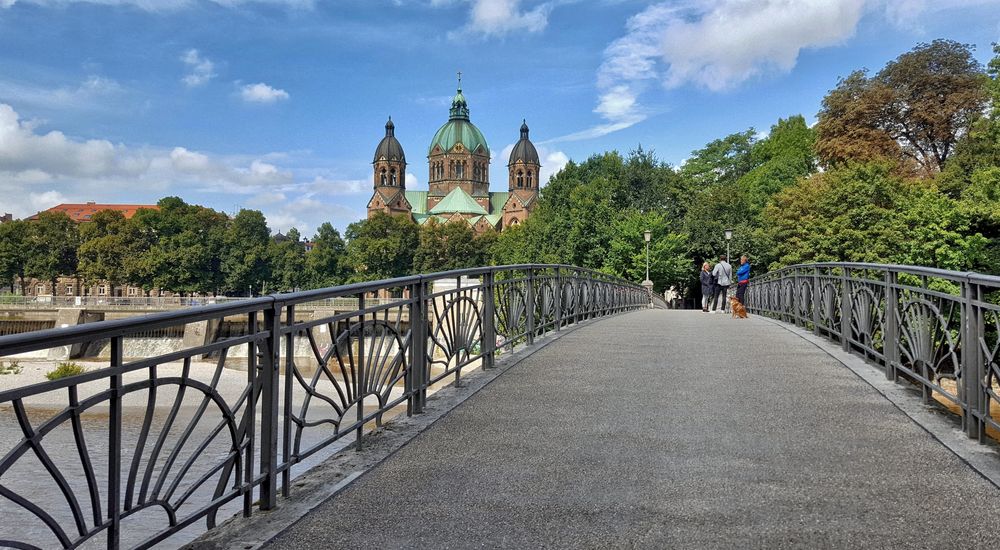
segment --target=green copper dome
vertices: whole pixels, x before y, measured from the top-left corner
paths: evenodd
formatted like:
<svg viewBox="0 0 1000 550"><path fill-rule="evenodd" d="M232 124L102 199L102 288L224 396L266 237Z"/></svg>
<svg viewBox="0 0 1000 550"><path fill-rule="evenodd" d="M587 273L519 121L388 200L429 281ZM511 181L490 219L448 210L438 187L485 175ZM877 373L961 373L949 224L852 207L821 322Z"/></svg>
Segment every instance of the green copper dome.
<svg viewBox="0 0 1000 550"><path fill-rule="evenodd" d="M461 88L458 88L450 110L450 119L435 134L429 147L429 154L437 145L444 152L450 151L457 143L461 143L468 151L473 152L481 146L484 154L489 155L488 145L482 133L469 119L469 112L466 100Z"/></svg>

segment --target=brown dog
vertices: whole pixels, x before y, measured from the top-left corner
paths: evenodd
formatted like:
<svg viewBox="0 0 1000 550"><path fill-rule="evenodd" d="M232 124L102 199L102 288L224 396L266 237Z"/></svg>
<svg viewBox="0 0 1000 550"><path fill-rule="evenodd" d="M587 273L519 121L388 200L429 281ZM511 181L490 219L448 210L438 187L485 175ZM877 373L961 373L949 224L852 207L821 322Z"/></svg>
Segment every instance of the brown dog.
<svg viewBox="0 0 1000 550"><path fill-rule="evenodd" d="M747 312L744 305L735 297L730 297L731 309L733 318L739 318L743 319L747 318Z"/></svg>

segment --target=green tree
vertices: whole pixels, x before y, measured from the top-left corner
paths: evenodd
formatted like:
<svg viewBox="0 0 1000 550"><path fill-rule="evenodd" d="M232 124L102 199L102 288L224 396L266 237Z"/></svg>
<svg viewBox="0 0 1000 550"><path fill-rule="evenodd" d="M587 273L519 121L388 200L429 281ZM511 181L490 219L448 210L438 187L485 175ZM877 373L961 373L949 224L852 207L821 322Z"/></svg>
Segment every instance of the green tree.
<svg viewBox="0 0 1000 550"><path fill-rule="evenodd" d="M53 293L59 276L70 276L75 274L77 269L77 249L79 241L79 233L77 225L69 216L62 212L43 212L38 215L38 220L30 223L28 240L30 252L25 267L26 276L51 282Z"/></svg>
<svg viewBox="0 0 1000 550"><path fill-rule="evenodd" d="M700 190L712 185L735 182L753 169L754 160L751 154L756 141L754 128L751 128L743 132L735 133L709 143L703 148L692 152L692 156L680 167L680 175L688 181L691 189Z"/></svg>
<svg viewBox="0 0 1000 550"><path fill-rule="evenodd" d="M307 284L312 288L323 288L342 284L346 279L346 269L344 258L346 251L346 245L339 232L328 222L324 222L318 229L312 240L313 248L305 254Z"/></svg>
<svg viewBox="0 0 1000 550"><path fill-rule="evenodd" d="M221 264L223 279L223 288L228 292L241 294L248 290L251 294L255 288L260 293L265 293L265 285L271 276L270 254L271 236L263 213L257 210L243 209L229 222L225 230L223 240L224 247L221 259Z"/></svg>
<svg viewBox="0 0 1000 550"><path fill-rule="evenodd" d="M478 238L472 227L464 219L440 223L432 219L425 224L419 227L418 237L419 243L414 253L413 266L413 273L427 273L483 266L489 262L489 248L492 243L488 238Z"/></svg>
<svg viewBox="0 0 1000 550"><path fill-rule="evenodd" d="M112 291L122 283L128 281L127 259L133 256L131 248L137 241L129 232L134 226L129 224L122 212L114 210L103 210L95 214L90 222L81 225L80 230L81 243L78 252L78 274L86 281L107 281Z"/></svg>
<svg viewBox="0 0 1000 550"><path fill-rule="evenodd" d="M15 278L19 278L21 283L21 293L25 294L25 272L29 257L30 245L30 227L26 221L15 220L11 222L0 224L0 282L10 287L11 292L13 292Z"/></svg>
<svg viewBox="0 0 1000 550"><path fill-rule="evenodd" d="M605 252L602 270L632 281L643 281L646 276L646 246L644 238L644 231L648 230L652 233L649 248L649 275L654 284L654 290L660 292L672 286L682 291L691 282L691 260L686 256L687 241L686 236L671 231L669 220L659 212L642 212L632 210L615 219L612 228L612 235Z"/></svg>
<svg viewBox="0 0 1000 550"><path fill-rule="evenodd" d="M411 273L414 254L419 242L418 227L409 217L389 215L378 211L370 218L351 224L346 231L347 243L345 259L347 264L353 271L349 278L352 282L384 279L404 276Z"/></svg>
<svg viewBox="0 0 1000 550"><path fill-rule="evenodd" d="M224 286L221 268L225 234L229 219L226 215L204 207L188 204L176 197L165 197L158 202L159 210L140 210L134 217L137 233L142 240L144 249L128 268L134 279L147 290L152 288L185 293L216 293Z"/></svg>
<svg viewBox="0 0 1000 550"><path fill-rule="evenodd" d="M279 291L292 291L300 289L307 284L308 276L306 269L306 257L305 248L297 229L291 228L286 235L286 240L272 240L270 253L271 275L274 288Z"/></svg>

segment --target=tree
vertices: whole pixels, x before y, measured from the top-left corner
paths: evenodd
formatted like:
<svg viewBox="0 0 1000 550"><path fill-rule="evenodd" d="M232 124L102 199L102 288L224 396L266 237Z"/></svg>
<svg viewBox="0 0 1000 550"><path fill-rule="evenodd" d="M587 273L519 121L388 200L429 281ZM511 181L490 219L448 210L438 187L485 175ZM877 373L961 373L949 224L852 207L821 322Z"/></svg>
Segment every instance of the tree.
<svg viewBox="0 0 1000 550"><path fill-rule="evenodd" d="M680 167L680 175L689 181L690 188L696 191L715 184L729 183L734 182L748 173L754 168L751 152L755 143L755 130L751 128L743 132L735 133L709 143L703 148L692 152L692 156Z"/></svg>
<svg viewBox="0 0 1000 550"><path fill-rule="evenodd" d="M488 263L489 247L492 243L479 238L471 226L464 219L440 223L432 219L419 228L418 237L419 243L414 253L413 266L413 273L427 273L482 266Z"/></svg>
<svg viewBox="0 0 1000 550"><path fill-rule="evenodd" d="M776 260L771 267L815 261L839 261L910 264L965 271L975 264L985 245L984 237L970 231L969 218L956 201L941 194L931 182L904 179L893 173L891 163L851 165L807 178L779 193L764 212L765 226L773 244Z"/></svg>
<svg viewBox="0 0 1000 550"><path fill-rule="evenodd" d="M90 221L80 227L81 243L78 252L79 263L78 274L86 281L107 281L111 292L122 283L128 281L127 259L133 256L131 247L136 241L130 231L133 227L125 218L122 212L114 210L104 210L96 213Z"/></svg>
<svg viewBox="0 0 1000 550"><path fill-rule="evenodd" d="M229 223L225 230L223 239L224 247L221 257L221 264L223 279L223 287L226 291L241 294L245 291L252 293L254 288L263 294L266 281L271 277L269 248L271 244L270 232L263 213L258 210L242 209Z"/></svg>
<svg viewBox="0 0 1000 550"><path fill-rule="evenodd" d="M321 288L333 286L343 283L346 278L346 268L344 260L346 246L338 231L328 222L324 222L318 229L312 240L314 248L305 254L307 284L312 288Z"/></svg>
<svg viewBox="0 0 1000 550"><path fill-rule="evenodd" d="M306 257L305 248L297 229L291 227L284 240L272 240L270 254L270 268L273 285L278 291L294 291L302 288L308 280L308 274L306 270Z"/></svg>
<svg viewBox="0 0 1000 550"><path fill-rule="evenodd" d="M77 249L79 241L78 225L64 212L41 212L38 216L38 220L30 223L28 238L30 252L25 267L25 274L29 277L49 281L54 293L58 277L75 274L77 266Z"/></svg>
<svg viewBox="0 0 1000 550"><path fill-rule="evenodd" d="M19 278L21 282L21 294L25 294L25 271L29 256L30 247L29 242L29 224L24 221L16 220L11 222L0 224L0 282L9 286L12 293L14 289L14 279Z"/></svg>
<svg viewBox="0 0 1000 550"><path fill-rule="evenodd" d="M134 218L138 234L142 240L143 251L128 268L138 282L147 290L154 288L168 291L214 293L220 290L223 283L221 267L225 232L229 220L226 215L204 207L188 204L176 197L165 197L158 202L159 210L140 210Z"/></svg>
<svg viewBox="0 0 1000 550"><path fill-rule="evenodd" d="M378 211L370 218L351 224L346 231L347 243L345 259L347 264L353 271L349 278L352 282L376 280L399 277L410 274L412 269L414 253L418 245L418 226L407 216L394 216Z"/></svg>
<svg viewBox="0 0 1000 550"><path fill-rule="evenodd" d="M686 254L687 243L686 235L671 232L669 220L659 212L641 212L632 210L615 219L612 230L612 236L608 244L601 270L632 281L643 281L646 276L646 246L643 233L647 230L651 231L651 241L649 245L649 275L654 284L654 290L660 292L672 286L682 291L688 284L691 278L691 261Z"/></svg>
<svg viewBox="0 0 1000 550"><path fill-rule="evenodd" d="M738 180L747 188L751 201L756 209L761 209L775 193L788 186L794 184L798 179L816 172L816 159L814 151L815 139L815 132L807 126L805 119L800 114L784 119L780 119L771 128L767 137L754 143L750 153L752 169Z"/></svg>
<svg viewBox="0 0 1000 550"><path fill-rule="evenodd" d="M944 167L959 141L983 112L987 100L982 85L982 69L972 54L972 46L941 39L920 45L889 63L871 79L862 70L853 73L825 97L819 116L817 151L826 166L838 166L850 161L870 161L882 155L927 176L934 175Z"/></svg>

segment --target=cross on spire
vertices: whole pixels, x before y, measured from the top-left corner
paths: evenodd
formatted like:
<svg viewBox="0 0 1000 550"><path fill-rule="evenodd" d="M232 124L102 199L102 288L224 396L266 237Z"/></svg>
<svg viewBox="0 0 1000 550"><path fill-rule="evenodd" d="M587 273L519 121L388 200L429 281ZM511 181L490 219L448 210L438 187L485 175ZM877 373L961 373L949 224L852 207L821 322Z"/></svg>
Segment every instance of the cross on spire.
<svg viewBox="0 0 1000 550"><path fill-rule="evenodd" d="M460 91L462 87L461 84L461 80L462 72L460 71L457 72L458 80L458 88Z"/></svg>

